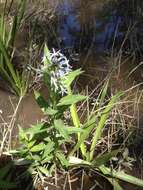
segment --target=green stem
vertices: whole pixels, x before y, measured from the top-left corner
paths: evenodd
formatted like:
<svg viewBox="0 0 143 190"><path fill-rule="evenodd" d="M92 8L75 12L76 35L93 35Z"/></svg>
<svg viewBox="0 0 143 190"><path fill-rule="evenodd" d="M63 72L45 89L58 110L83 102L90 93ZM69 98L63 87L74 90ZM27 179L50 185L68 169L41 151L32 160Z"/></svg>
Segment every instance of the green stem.
<svg viewBox="0 0 143 190"><path fill-rule="evenodd" d="M72 104L70 108L71 115L73 122L74 126L78 128L79 128L81 124L80 123L79 116L78 118L77 108L75 104ZM81 152L83 157L86 157L86 147L84 143L83 142L80 146ZM68 94L71 95L72 93L72 91L70 87L68 87L67 91L68 89ZM80 133L78 133L78 141L80 141Z"/></svg>

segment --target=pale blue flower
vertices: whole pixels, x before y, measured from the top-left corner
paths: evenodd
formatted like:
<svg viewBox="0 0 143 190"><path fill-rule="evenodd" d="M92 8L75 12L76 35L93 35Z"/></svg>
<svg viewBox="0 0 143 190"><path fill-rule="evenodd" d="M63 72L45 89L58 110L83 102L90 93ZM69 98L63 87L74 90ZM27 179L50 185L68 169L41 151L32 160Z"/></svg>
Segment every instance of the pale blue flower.
<svg viewBox="0 0 143 190"><path fill-rule="evenodd" d="M50 82L52 90L56 91L55 92L63 95L64 94L67 92L65 87L63 85L61 81L62 78L70 72L72 71L71 66L69 64L69 60L61 53L59 52L61 51L55 51L55 49L53 49L51 53L50 51L50 62L51 64L47 66L48 68L48 69L47 73L49 70L50 74L49 72L50 78ZM44 61L46 57L43 57L43 59ZM47 70L44 68L42 68L42 70Z"/></svg>

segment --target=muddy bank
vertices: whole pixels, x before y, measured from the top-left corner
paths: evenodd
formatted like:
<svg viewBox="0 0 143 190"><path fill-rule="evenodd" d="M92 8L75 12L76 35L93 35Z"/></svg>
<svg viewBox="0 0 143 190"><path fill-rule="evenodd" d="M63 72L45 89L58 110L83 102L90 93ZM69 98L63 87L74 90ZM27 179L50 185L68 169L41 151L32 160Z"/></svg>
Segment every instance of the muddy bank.
<svg viewBox="0 0 143 190"><path fill-rule="evenodd" d="M20 125L27 127L30 125L35 123L40 120L43 116L43 115L34 98L34 95L32 94L28 95L22 100L22 101L18 110L17 121ZM11 94L5 91L0 90L0 109L2 110L2 114L1 115L5 122L8 123L10 120L14 112L18 102L18 98ZM1 121L2 123L2 120Z"/></svg>

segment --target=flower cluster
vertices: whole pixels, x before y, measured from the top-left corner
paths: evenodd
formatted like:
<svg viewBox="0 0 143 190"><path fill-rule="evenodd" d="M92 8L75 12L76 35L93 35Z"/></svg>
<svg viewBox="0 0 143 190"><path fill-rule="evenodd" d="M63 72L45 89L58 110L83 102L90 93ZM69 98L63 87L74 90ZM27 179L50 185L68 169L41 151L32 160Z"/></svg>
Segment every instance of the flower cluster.
<svg viewBox="0 0 143 190"><path fill-rule="evenodd" d="M49 73L50 77L50 83L52 90L56 91L55 92L63 95L64 94L67 92L65 87L64 86L61 81L62 78L71 71L72 71L71 66L69 64L69 60L59 51L55 51L54 48L52 52L50 52L49 62L51 63L48 65L49 69L47 69L51 72ZM44 56L43 60L48 58Z"/></svg>

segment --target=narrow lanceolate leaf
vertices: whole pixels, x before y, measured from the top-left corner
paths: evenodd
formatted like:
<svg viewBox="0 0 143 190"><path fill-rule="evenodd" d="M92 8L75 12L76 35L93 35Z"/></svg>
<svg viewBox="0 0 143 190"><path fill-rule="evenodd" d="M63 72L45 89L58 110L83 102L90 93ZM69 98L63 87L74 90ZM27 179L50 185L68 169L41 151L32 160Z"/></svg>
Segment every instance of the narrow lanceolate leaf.
<svg viewBox="0 0 143 190"><path fill-rule="evenodd" d="M114 190L123 190L123 189L120 185L118 181L120 181L118 179L104 175L104 176L104 178L108 180L112 185ZM102 170L100 167L100 169L102 172L104 174L104 169L105 171L104 166L104 164Z"/></svg>
<svg viewBox="0 0 143 190"><path fill-rule="evenodd" d="M110 152L104 154L97 157L97 158L91 163L97 167L106 163L107 162L113 157L117 156L118 152L119 154L120 149L116 149L118 150L114 150Z"/></svg>
<svg viewBox="0 0 143 190"><path fill-rule="evenodd" d="M70 138L69 134L68 133L67 128L64 123L61 119L57 120L54 120L54 126L58 132L59 132L61 136L65 138L67 140L71 139Z"/></svg>
<svg viewBox="0 0 143 190"><path fill-rule="evenodd" d="M97 115L93 117L87 122L83 125L83 131L81 135L80 134L80 138L75 146L70 153L70 157L71 156L75 153L74 152L78 150L82 143L84 143L85 140L89 137L90 133L93 129L94 128L96 127L97 117Z"/></svg>
<svg viewBox="0 0 143 190"><path fill-rule="evenodd" d="M27 3L27 0L22 0L20 3L18 9L19 7L18 18L18 27L20 27L21 22L24 16L25 11Z"/></svg>
<svg viewBox="0 0 143 190"><path fill-rule="evenodd" d="M84 166L82 165L92 166L92 163L89 162L81 159L73 156L69 156L69 163L71 166L75 165Z"/></svg>
<svg viewBox="0 0 143 190"><path fill-rule="evenodd" d="M71 86L72 82L74 81L76 77L83 73L84 72L80 70L82 69L78 69L76 70L71 72L66 75L62 80L63 85L67 88Z"/></svg>
<svg viewBox="0 0 143 190"><path fill-rule="evenodd" d="M143 180L137 178L127 174L122 171L116 171L104 166L105 165L100 166L99 168L102 172L104 175L110 175L111 177L119 179L124 181L138 186L143 187Z"/></svg>
<svg viewBox="0 0 143 190"><path fill-rule="evenodd" d="M0 40L0 50L4 58L5 62L6 65L11 75L11 76L15 83L17 83L17 78L16 73L11 62L8 54L6 48L1 39Z"/></svg>
<svg viewBox="0 0 143 190"><path fill-rule="evenodd" d="M28 134L33 135L42 133L42 132L47 130L48 129L43 129L44 125L44 123L40 123L33 125L29 128L26 130L26 134Z"/></svg>
<svg viewBox="0 0 143 190"><path fill-rule="evenodd" d="M85 100L87 97L88 96L78 95L68 95L66 96L59 100L61 101L59 103L58 106L65 106L75 104L78 102Z"/></svg>
<svg viewBox="0 0 143 190"><path fill-rule="evenodd" d="M45 148L44 153L42 157L43 157L43 159L49 156L49 155L53 150L54 152L55 143L51 141L51 142L48 143Z"/></svg>
<svg viewBox="0 0 143 190"><path fill-rule="evenodd" d="M50 107L46 108L42 109L42 110L44 113L45 114L50 115L48 116L53 116L57 114L58 112L58 110L53 109Z"/></svg>
<svg viewBox="0 0 143 190"><path fill-rule="evenodd" d="M98 104L99 109L105 100L105 96L106 97L109 83L109 79L106 81L105 82L98 96L97 100L99 105Z"/></svg>
<svg viewBox="0 0 143 190"><path fill-rule="evenodd" d="M13 20L12 25L10 32L8 36L7 45L6 43L7 47L9 46L13 47L15 38L16 37L17 29L17 20L18 22L17 18L18 19L17 15L15 15Z"/></svg>
<svg viewBox="0 0 143 190"><path fill-rule="evenodd" d="M48 172L47 168L40 166L38 166L38 168L40 171L42 173L46 176L50 175L49 174L49 170Z"/></svg>
<svg viewBox="0 0 143 190"><path fill-rule="evenodd" d="M21 142L26 140L27 142L28 140L28 138L25 132L22 127L19 127L19 139Z"/></svg>
<svg viewBox="0 0 143 190"><path fill-rule="evenodd" d="M31 140L31 141L27 143L27 145L29 149L33 147L36 142L36 140Z"/></svg>
<svg viewBox="0 0 143 190"><path fill-rule="evenodd" d="M44 55L43 59L44 65L46 68L49 64L52 65L51 58L50 59L51 55L50 57L50 52L46 44L45 43L44 50Z"/></svg>
<svg viewBox="0 0 143 190"><path fill-rule="evenodd" d="M32 160L36 161L41 162L41 155L40 157L37 153L37 155L32 155L31 158L32 156Z"/></svg>
<svg viewBox="0 0 143 190"><path fill-rule="evenodd" d="M68 167L69 166L69 162L65 157L63 153L59 152L57 152L56 155L60 162L62 166Z"/></svg>
<svg viewBox="0 0 143 190"><path fill-rule="evenodd" d="M40 143L40 144L34 146L29 150L32 152L38 152L45 149L45 144L44 143Z"/></svg>

